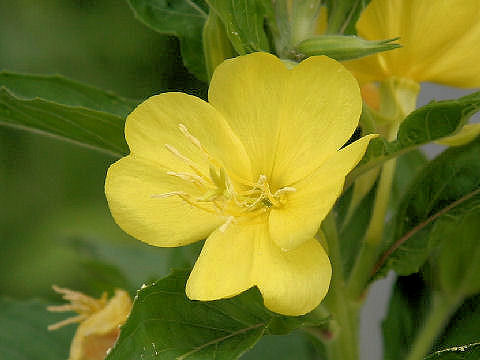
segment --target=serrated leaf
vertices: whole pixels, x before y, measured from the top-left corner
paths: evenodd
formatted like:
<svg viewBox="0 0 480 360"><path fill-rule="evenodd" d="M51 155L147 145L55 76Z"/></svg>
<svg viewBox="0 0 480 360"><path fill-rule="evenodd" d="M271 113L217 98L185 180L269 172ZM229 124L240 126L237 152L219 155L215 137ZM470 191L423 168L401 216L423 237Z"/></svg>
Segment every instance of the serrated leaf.
<svg viewBox="0 0 480 360"><path fill-rule="evenodd" d="M388 160L415 149L420 146L448 136L452 135L461 130L470 117L480 109L480 91L463 97L456 100L449 100L436 102L434 101L412 112L402 123L399 129L396 141L389 142L382 138L378 138L371 140L365 154L358 166L351 172L347 178L347 183L351 183L359 175L373 168L382 164Z"/></svg>
<svg viewBox="0 0 480 360"><path fill-rule="evenodd" d="M266 8L262 2L258 0L244 0L240 1L222 0L206 0L211 8L215 11L222 21L225 26L226 32L235 50L241 55L257 51L269 51L269 46L268 39L264 30L264 21Z"/></svg>
<svg viewBox="0 0 480 360"><path fill-rule="evenodd" d="M478 360L480 357L480 342L475 343L462 345L458 345L454 347L449 348L438 351L426 357L425 360Z"/></svg>
<svg viewBox="0 0 480 360"><path fill-rule="evenodd" d="M443 217L462 217L473 210L480 208L480 152L480 138L463 147L448 149L425 167L411 185L409 190L400 204L395 219L394 244L388 244L389 249L382 258L388 256L384 270L393 269L400 275L407 275L417 271L423 264L433 249L439 246L438 236L431 237L431 231L437 220Z"/></svg>
<svg viewBox="0 0 480 360"><path fill-rule="evenodd" d="M47 326L65 318L65 314L56 314L47 312L46 307L48 305L38 300L22 301L15 301L2 298L0 301L0 350L1 358L11 360L63 360L68 357L69 349L69 345L73 336L74 327L66 327L53 332L47 331Z"/></svg>
<svg viewBox="0 0 480 360"><path fill-rule="evenodd" d="M119 340L108 356L107 360L118 360L138 358L147 359L215 359L219 360L236 359L252 347L264 334L294 329L304 325L320 324L326 320L316 318L315 314L296 317L287 317L272 313L265 308L259 292L255 287L231 299L205 302L187 300L184 290L188 272L184 271L175 271L169 276L138 291L130 317L122 328Z"/></svg>
<svg viewBox="0 0 480 360"><path fill-rule="evenodd" d="M202 33L203 27L208 15L208 8L203 0L127 0L136 17L147 26L161 34L172 35L178 38L180 42L180 47L183 61L188 70L201 80L207 81L207 74L205 65L202 41Z"/></svg>

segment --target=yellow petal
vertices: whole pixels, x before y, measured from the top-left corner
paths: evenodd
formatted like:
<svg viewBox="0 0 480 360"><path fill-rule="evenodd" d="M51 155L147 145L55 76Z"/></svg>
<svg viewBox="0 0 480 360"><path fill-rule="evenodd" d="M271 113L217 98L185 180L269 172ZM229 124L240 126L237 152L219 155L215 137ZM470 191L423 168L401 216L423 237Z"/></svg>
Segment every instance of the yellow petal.
<svg viewBox="0 0 480 360"><path fill-rule="evenodd" d="M251 160L253 176L256 180L260 174L266 175L273 188L285 186L298 180L310 173L347 141L357 125L361 109L361 99L357 82L338 62L323 56L309 58L291 70L287 70L284 64L275 56L265 53L255 53L226 61L217 68L213 76L209 92L209 102L221 112L243 144Z"/></svg>
<svg viewBox="0 0 480 360"><path fill-rule="evenodd" d="M480 1L474 0L372 0L361 16L357 24L358 34L366 39L373 40L400 37L399 43L404 47L344 63L354 72L361 82L380 80L393 76L409 78L418 82L428 81L461 87L480 87L480 49L478 45L480 41Z"/></svg>
<svg viewBox="0 0 480 360"><path fill-rule="evenodd" d="M371 139L378 135L368 135L344 148L333 155L319 168L308 177L293 185L297 191L288 194L287 201L283 208L272 209L269 218L269 227L270 235L275 243L281 248L287 250L294 249L312 238L317 231L322 221L331 209L342 191L345 177L362 158Z"/></svg>
<svg viewBox="0 0 480 360"><path fill-rule="evenodd" d="M119 334L119 328L126 320L131 310L132 304L130 297L126 291L117 289L114 296L103 309L91 316L80 324L74 336L71 347L69 360L100 360L105 358L107 350L113 346Z"/></svg>
<svg viewBox="0 0 480 360"><path fill-rule="evenodd" d="M125 290L117 289L113 297L108 302L106 306L100 311L94 314L81 324L85 324L84 335L100 334L104 334L116 329L125 322L131 310L132 302L129 295Z"/></svg>
<svg viewBox="0 0 480 360"><path fill-rule="evenodd" d="M186 164L168 150L165 145L167 144L175 148L179 152L200 166L204 173L208 174L209 165L205 152L198 149L180 129L178 125L183 124L191 135L196 138L212 157L221 162L227 170L245 176L249 176L250 172L249 160L242 145L220 113L213 108L210 104L196 97L181 93L164 93L150 98L138 106L127 118L125 129L125 135L132 154L138 157L146 158L163 166L169 170L176 171L191 171Z"/></svg>
<svg viewBox="0 0 480 360"><path fill-rule="evenodd" d="M154 162L130 155L118 161L109 168L106 179L105 190L111 212L116 222L124 231L138 239L152 245L168 247L185 245L205 238L218 226L224 221L217 216L198 209L188 204L176 196L159 199L158 195L176 191L183 191L193 195L202 195L194 185L166 174L166 170Z"/></svg>
<svg viewBox="0 0 480 360"><path fill-rule="evenodd" d="M458 133L452 136L444 138L435 142L443 145L452 146L460 146L466 144L470 142L477 137L480 133L480 123L475 123L473 124L468 124L463 127Z"/></svg>
<svg viewBox="0 0 480 360"><path fill-rule="evenodd" d="M186 288L186 294L190 299L207 301L235 296L253 286L252 279L252 271L256 242L261 241L259 238L265 234L265 224L260 225L230 225L225 232L217 230L207 239L200 255L196 262L188 280Z"/></svg>
<svg viewBox="0 0 480 360"><path fill-rule="evenodd" d="M292 316L301 315L309 312L318 306L328 291L331 275L331 266L327 255L318 241L311 239L292 251L283 251L271 240L266 236L260 243L255 255L255 264L254 275L256 284L263 295L265 306L275 312Z"/></svg>

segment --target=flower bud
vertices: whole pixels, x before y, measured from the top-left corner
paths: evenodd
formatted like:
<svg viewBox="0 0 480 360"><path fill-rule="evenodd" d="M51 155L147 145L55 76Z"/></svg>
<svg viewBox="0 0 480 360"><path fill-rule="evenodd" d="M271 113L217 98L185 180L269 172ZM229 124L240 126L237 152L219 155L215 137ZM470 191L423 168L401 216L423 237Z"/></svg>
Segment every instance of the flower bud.
<svg viewBox="0 0 480 360"><path fill-rule="evenodd" d="M315 55L325 55L340 61L355 59L376 53L389 50L395 49L400 47L400 45L392 42L399 38L394 38L385 40L373 41L366 40L356 36L326 35L321 36L317 36L303 41L295 48L302 58Z"/></svg>

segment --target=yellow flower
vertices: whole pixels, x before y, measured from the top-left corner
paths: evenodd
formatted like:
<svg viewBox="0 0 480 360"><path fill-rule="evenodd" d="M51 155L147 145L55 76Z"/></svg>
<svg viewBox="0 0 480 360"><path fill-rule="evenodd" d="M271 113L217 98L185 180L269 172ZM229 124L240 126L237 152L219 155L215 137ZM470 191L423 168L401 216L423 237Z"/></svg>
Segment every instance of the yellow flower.
<svg viewBox="0 0 480 360"><path fill-rule="evenodd" d="M129 234L152 245L167 247L181 246L206 238L205 244L187 282L186 293L189 298L203 301L232 297L254 286L258 287L268 308L282 314L297 315L309 312L319 304L328 290L331 272L328 256L314 236L322 220L330 210L342 190L345 176L363 156L370 137L366 137L340 150L356 128L361 110L361 100L357 82L342 65L326 57L312 57L290 70L275 56L265 53L256 53L225 61L215 70L209 90L209 103L182 93L166 93L150 98L136 108L127 118L125 132L131 153L111 166L108 171L105 188L110 209L117 223Z"/></svg>
<svg viewBox="0 0 480 360"><path fill-rule="evenodd" d="M382 81L390 77L408 78L417 82L429 81L452 86L469 88L480 86L480 23L480 0L372 0L360 17L357 26L358 35L369 40L373 40L400 37L398 42L404 47L344 63L347 67L355 73L360 82Z"/></svg>
<svg viewBox="0 0 480 360"><path fill-rule="evenodd" d="M57 306L50 306L46 309L55 312L75 311L78 315L49 326L48 330L55 330L66 325L73 323L80 323L77 329L71 344L69 360L103 360L106 356L107 350L113 346L119 335L120 327L126 320L130 312L132 304L129 296L127 292L123 290L117 289L113 297L107 301L107 295L105 292L100 299L95 299L79 292L53 286L54 290L63 295L64 299L70 301L70 304Z"/></svg>

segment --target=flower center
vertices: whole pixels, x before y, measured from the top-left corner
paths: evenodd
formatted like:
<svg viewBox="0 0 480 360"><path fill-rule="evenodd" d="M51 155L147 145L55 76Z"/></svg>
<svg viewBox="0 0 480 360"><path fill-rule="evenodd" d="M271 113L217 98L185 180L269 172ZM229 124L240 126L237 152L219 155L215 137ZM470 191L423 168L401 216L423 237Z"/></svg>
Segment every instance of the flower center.
<svg viewBox="0 0 480 360"><path fill-rule="evenodd" d="M191 183L200 190L201 195L197 196L181 191L177 191L151 196L158 198L164 198L176 196L191 205L204 211L226 217L226 222L219 228L223 232L232 223L244 220L250 220L268 212L272 208L284 206L287 200L287 194L296 190L295 188L286 186L272 192L267 177L261 173L256 182L251 182L226 172L221 163L211 156L198 139L191 134L184 124L179 124L179 128L183 135L206 157L209 167L208 174L192 160L182 154L175 148L169 144L165 144L167 150L188 166L192 172L181 172L167 171L168 175L176 177L184 181Z"/></svg>

